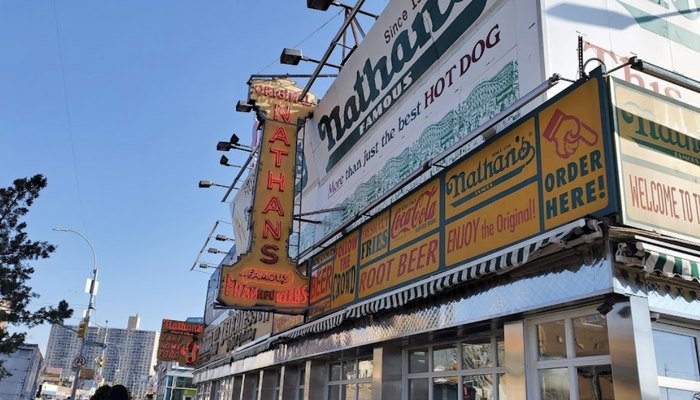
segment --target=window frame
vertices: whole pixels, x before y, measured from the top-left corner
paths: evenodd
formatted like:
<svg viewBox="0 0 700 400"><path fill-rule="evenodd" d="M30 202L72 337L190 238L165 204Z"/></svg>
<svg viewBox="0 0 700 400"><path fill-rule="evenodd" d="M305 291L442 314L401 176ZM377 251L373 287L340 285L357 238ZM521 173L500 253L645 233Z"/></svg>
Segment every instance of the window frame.
<svg viewBox="0 0 700 400"><path fill-rule="evenodd" d="M402 388L401 400L408 400L410 380L428 379L428 399L434 399L434 379L441 378L457 377L457 388L463 388L466 378L474 376L491 375L492 381L492 388L495 400L500 399L500 382L505 372L505 366L499 364L498 349L498 342L504 342L503 330L470 336L460 337L453 340L434 343L421 346L416 345L404 349L402 357ZM464 355L462 345L470 340L489 337L492 366L469 369L464 369ZM434 371L434 349L442 349L446 347L455 347L457 351L457 370ZM427 372L410 372L410 353L417 350L427 350ZM457 390L458 400L463 400L463 390Z"/></svg>
<svg viewBox="0 0 700 400"><path fill-rule="evenodd" d="M576 357L573 320L582 317L601 314L593 306L583 308L549 313L526 319L526 362L527 390L528 398L537 399L541 398L540 370L566 368L569 387L570 400L578 400L579 389L577 367L600 366L612 366L610 353L603 355ZM564 320L566 347L566 357L561 359L539 360L539 336L537 330L537 326L544 323L552 322ZM609 328L607 334L609 345Z"/></svg>
<svg viewBox="0 0 700 400"><path fill-rule="evenodd" d="M696 355L696 362L699 369L700 369L700 330L694 329L679 325L672 324L665 322L654 322L652 325L652 331L658 331L680 335L693 337L695 339ZM658 370L657 372L658 384L660 393L664 388L675 389L693 392L700 392L700 380L696 381L687 379L669 377L658 375ZM654 353L656 358L657 351L656 346L654 346Z"/></svg>
<svg viewBox="0 0 700 400"><path fill-rule="evenodd" d="M357 400L359 396L359 388L361 384L372 384L373 378L371 373L369 377L359 377L359 366L360 362L369 361L372 365L372 372L374 369L374 362L372 356L362 356L364 357L348 358L339 360L329 361L327 365L326 383L324 389L324 398L329 399L331 390L335 388L338 392L338 398L342 400ZM351 379L346 379L344 372L346 364L352 362L354 365L355 377ZM347 385L355 385L355 397L352 399L348 399L346 394L343 394L342 389ZM332 380L332 366L340 364L340 380Z"/></svg>

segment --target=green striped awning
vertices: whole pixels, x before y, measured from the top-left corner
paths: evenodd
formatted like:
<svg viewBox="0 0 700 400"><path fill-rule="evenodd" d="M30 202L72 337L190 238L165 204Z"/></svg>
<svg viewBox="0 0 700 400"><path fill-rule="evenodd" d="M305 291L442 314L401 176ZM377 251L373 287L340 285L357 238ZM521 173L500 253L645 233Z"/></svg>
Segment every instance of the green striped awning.
<svg viewBox="0 0 700 400"><path fill-rule="evenodd" d="M700 260L696 259L689 255L668 254L670 252L656 251L648 248L649 245L645 245L643 261L644 269L649 272L656 272L663 276L672 277L677 277L691 281L700 281Z"/></svg>

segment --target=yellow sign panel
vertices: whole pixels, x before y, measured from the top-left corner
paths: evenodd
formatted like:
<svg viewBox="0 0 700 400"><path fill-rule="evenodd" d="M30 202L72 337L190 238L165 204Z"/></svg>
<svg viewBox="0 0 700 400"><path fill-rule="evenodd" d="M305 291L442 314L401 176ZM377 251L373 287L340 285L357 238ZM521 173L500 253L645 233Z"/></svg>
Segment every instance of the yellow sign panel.
<svg viewBox="0 0 700 400"><path fill-rule="evenodd" d="M363 265L381 256L386 255L389 245L389 211L383 213L379 216L363 224L361 234L360 265Z"/></svg>
<svg viewBox="0 0 700 400"><path fill-rule="evenodd" d="M393 250L431 231L439 226L440 202L440 180L434 180L425 185L391 208L390 247Z"/></svg>
<svg viewBox="0 0 700 400"><path fill-rule="evenodd" d="M312 111L316 100L310 95L300 99L301 90L292 81L281 79L250 81L250 99L264 118L253 204L251 212L252 225L251 232L251 248L233 265L226 265L222 267L219 301L232 308L251 309L266 309L280 312L303 313L308 305L308 278L299 273L296 264L288 255L288 238L292 228L294 187L295 181L298 121L307 118Z"/></svg>
<svg viewBox="0 0 700 400"><path fill-rule="evenodd" d="M620 182L622 189L624 223L630 225L692 240L700 240L700 110L672 99L620 82L614 85L616 124L620 157Z"/></svg>
<svg viewBox="0 0 700 400"><path fill-rule="evenodd" d="M537 175L537 146L536 142L534 118L530 118L519 125L512 131L488 145L472 157L469 157L447 172L445 179L445 190L446 218L450 218L463 213L480 204L486 200L493 199L517 185Z"/></svg>
<svg viewBox="0 0 700 400"><path fill-rule="evenodd" d="M362 268L359 277L359 298L361 299L378 292L436 271L440 265L439 234L434 234L426 238L395 252L379 261Z"/></svg>
<svg viewBox="0 0 700 400"><path fill-rule="evenodd" d="M445 229L445 262L447 266L454 265L477 256L513 243L540 232L539 197L537 183L533 182L521 189L499 199L447 225Z"/></svg>
<svg viewBox="0 0 700 400"><path fill-rule="evenodd" d="M545 229L549 229L607 207L610 197L610 189L606 186L607 161L605 152L598 80L592 79L569 95L556 102L539 113L542 176Z"/></svg>
<svg viewBox="0 0 700 400"><path fill-rule="evenodd" d="M356 287L357 265L359 242L359 233L356 231L342 238L335 246L335 251L334 268L332 284L332 296L331 307L335 308L353 301L356 295Z"/></svg>

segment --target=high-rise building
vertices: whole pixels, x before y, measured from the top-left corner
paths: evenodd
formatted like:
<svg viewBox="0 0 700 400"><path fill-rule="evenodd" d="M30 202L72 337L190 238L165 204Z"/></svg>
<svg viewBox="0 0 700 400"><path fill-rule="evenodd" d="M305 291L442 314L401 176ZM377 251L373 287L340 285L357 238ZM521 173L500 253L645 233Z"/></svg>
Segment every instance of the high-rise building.
<svg viewBox="0 0 700 400"><path fill-rule="evenodd" d="M90 326L87 332L85 349L83 355L87 362L85 368L95 371L96 379L82 382L81 387L87 389L103 378L105 383L112 384L121 383L129 389L134 397L143 397L147 390L150 377L154 374L154 367L156 363L156 348L160 332L133 329L105 328ZM77 326L65 326L53 325L47 348L46 367L63 368L63 379L72 379L74 372L72 364L79 351L80 341L77 335ZM137 319L134 326L138 326Z"/></svg>
<svg viewBox="0 0 700 400"><path fill-rule="evenodd" d="M24 344L18 348L15 352L9 355L0 355L0 359L4 360L4 367L13 375L3 378L0 382L0 399L5 400L27 400L34 399L38 386L38 379L43 362L43 358L37 344Z"/></svg>

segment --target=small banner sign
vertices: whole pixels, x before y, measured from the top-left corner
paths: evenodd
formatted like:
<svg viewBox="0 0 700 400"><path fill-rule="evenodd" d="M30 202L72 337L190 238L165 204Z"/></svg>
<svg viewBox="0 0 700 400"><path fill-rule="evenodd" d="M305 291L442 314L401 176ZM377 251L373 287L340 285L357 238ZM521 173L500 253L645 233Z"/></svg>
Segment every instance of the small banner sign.
<svg viewBox="0 0 700 400"><path fill-rule="evenodd" d="M292 81L285 79L251 80L249 102L254 103L258 118L262 119L263 134L261 138L251 214L251 247L232 265L223 265L218 299L221 304L230 308L273 311L278 313L299 314L305 312L308 305L308 278L299 272L296 264L289 256L289 236L292 230L294 206L294 192L298 142L297 135L300 124L310 116L316 104L316 97L310 94L300 97L302 90Z"/></svg>
<svg viewBox="0 0 700 400"><path fill-rule="evenodd" d="M162 324L158 348L157 359L160 361L176 361L182 366L196 364L201 338L205 328L205 324L194 323L163 319Z"/></svg>

